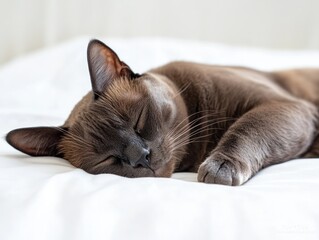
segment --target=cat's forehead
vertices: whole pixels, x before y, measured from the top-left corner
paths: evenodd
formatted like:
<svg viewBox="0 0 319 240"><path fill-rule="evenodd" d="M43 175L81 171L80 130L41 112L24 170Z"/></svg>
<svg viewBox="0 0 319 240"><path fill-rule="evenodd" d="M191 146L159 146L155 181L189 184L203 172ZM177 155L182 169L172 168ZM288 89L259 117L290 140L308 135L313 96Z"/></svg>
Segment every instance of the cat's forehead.
<svg viewBox="0 0 319 240"><path fill-rule="evenodd" d="M97 112L99 114L107 116L107 119L113 120L119 117L126 118L133 118L145 104L149 102L150 98L149 92L143 81L144 76L137 79L133 79L123 78L114 80L114 81L97 101L93 103L92 108L93 113Z"/></svg>
<svg viewBox="0 0 319 240"><path fill-rule="evenodd" d="M129 118L134 118L135 115L140 113L141 109L146 106L153 106L152 111L157 111L165 107L174 105L172 99L173 93L171 89L161 77L155 74L147 73L136 79L129 79L125 78L116 80L104 93L101 99L96 102L93 107L93 112L105 113L109 116L113 115L115 118L120 115Z"/></svg>
<svg viewBox="0 0 319 240"><path fill-rule="evenodd" d="M151 73L143 74L143 75L136 79L131 79L123 78L116 81L109 87L105 93L106 97L114 101L119 102L132 102L139 101L146 98L151 98L157 101L162 100L168 99L171 95L175 94L173 92L163 77L156 74Z"/></svg>
<svg viewBox="0 0 319 240"><path fill-rule="evenodd" d="M108 88L104 94L104 97L113 103L126 103L135 102L147 97L148 93L147 89L142 82L137 79L133 79L135 80L125 78L121 78L116 81Z"/></svg>
<svg viewBox="0 0 319 240"><path fill-rule="evenodd" d="M159 75L151 73L150 73L146 75L146 76L143 80L143 82L151 98L158 104L162 105L171 104L172 100L172 98L174 95L174 91L172 87L168 83L164 76Z"/></svg>

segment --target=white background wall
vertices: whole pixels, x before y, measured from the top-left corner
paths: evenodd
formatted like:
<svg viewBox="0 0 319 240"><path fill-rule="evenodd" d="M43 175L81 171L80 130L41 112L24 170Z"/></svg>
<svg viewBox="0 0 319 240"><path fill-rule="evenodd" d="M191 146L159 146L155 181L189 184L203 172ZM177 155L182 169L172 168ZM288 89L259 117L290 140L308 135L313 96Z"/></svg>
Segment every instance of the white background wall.
<svg viewBox="0 0 319 240"><path fill-rule="evenodd" d="M249 46L258 46L272 48L304 48L319 49L319 0L313 0L167 0L0 0L0 63L31 50L52 45L63 40L79 35L121 37L162 36L202 40Z"/></svg>

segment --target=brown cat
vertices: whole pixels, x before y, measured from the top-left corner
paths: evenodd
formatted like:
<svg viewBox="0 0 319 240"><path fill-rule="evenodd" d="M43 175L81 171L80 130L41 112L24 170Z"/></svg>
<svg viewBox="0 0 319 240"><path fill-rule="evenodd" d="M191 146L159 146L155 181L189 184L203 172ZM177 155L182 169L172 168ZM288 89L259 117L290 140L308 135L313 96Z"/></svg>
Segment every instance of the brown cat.
<svg viewBox="0 0 319 240"><path fill-rule="evenodd" d="M149 176L168 177L175 171L198 171L198 181L229 185L239 185L244 183L261 169L267 166L303 156L319 156L319 140L315 140L317 135L319 79L319 69L305 69L275 72L264 72L242 67L214 66L187 62L173 62L140 75L135 73L123 62L118 57L115 52L98 40L92 40L88 46L88 62L92 86L92 90L77 104L62 127L44 127L17 129L7 134L6 141L17 149L32 156L56 156L65 158L73 165L93 174L104 173L112 173L129 177L138 177Z"/></svg>

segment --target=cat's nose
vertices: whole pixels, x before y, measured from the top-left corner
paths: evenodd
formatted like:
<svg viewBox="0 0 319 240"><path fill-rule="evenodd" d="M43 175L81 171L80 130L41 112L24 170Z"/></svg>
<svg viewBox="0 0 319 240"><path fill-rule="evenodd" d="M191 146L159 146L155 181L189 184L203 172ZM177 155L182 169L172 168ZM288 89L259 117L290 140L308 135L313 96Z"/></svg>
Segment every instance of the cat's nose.
<svg viewBox="0 0 319 240"><path fill-rule="evenodd" d="M147 146L143 146L142 144L138 142L132 141L131 143L127 145L127 146L124 150L124 154L126 162L130 164L133 167L144 166L142 167L150 168L149 160L150 156L150 151L148 147Z"/></svg>
<svg viewBox="0 0 319 240"><path fill-rule="evenodd" d="M139 152L139 157L137 158L129 158L130 165L134 167L142 166L143 167L149 167L149 157L150 151L148 149L142 148Z"/></svg>

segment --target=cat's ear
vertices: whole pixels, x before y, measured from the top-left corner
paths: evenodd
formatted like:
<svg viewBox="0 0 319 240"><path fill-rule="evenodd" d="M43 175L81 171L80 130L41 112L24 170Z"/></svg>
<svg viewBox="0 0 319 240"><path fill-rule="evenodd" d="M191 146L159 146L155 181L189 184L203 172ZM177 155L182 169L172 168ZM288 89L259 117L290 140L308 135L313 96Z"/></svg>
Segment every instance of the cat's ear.
<svg viewBox="0 0 319 240"><path fill-rule="evenodd" d="M88 63L92 87L94 94L95 100L112 82L112 81L120 77L135 78L138 74L133 73L129 66L122 62L114 51L99 40L91 40L88 45L87 53Z"/></svg>
<svg viewBox="0 0 319 240"><path fill-rule="evenodd" d="M53 156L62 157L58 149L58 145L63 135L67 132L66 128L39 127L38 127L28 128L15 129L8 133L6 137L6 141L12 146L18 150L29 155L34 156Z"/></svg>

